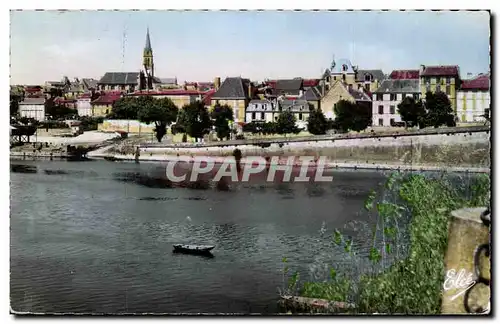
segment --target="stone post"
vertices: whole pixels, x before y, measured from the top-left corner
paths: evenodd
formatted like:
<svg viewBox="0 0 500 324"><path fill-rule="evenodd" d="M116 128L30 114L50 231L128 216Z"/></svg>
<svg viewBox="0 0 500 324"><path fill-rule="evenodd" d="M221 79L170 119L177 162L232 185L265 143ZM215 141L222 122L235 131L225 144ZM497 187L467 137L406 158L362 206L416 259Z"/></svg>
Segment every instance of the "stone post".
<svg viewBox="0 0 500 324"><path fill-rule="evenodd" d="M489 228L483 224L480 216L487 208L465 208L451 212L451 216L448 235L448 245L445 257L445 275L443 288L442 309L442 314L467 314L464 304L464 297L466 293L469 281L478 281L474 269L474 254L478 246L490 243ZM468 304L475 308L480 307L487 308L490 300L490 292L489 287L481 283L471 289ZM480 267L481 273L486 279L490 279L490 264L489 259L483 254L480 259Z"/></svg>

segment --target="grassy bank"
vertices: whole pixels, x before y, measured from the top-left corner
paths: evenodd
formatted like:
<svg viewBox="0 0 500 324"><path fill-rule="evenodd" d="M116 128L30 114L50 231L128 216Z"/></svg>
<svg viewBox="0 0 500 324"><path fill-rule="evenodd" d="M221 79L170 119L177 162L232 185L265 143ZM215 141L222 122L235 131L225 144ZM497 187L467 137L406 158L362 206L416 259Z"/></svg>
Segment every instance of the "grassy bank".
<svg viewBox="0 0 500 324"><path fill-rule="evenodd" d="M426 314L440 314L443 279L445 274L444 259L447 243L449 214L452 210L467 207L488 206L490 197L490 178L486 175L482 175L458 182L443 176L406 175L396 174L388 179L382 191L372 193L364 205L367 211L374 210L378 217L373 232L372 246L368 258L375 268L395 254L399 255L390 266L382 267L370 273L366 273L355 279L345 274L338 274L335 268L330 268L330 277L320 282L300 282L298 272L288 278L288 290L305 297L318 298L346 302L353 302L357 305L354 313ZM339 231L335 229L332 240L334 245L344 249L347 260L358 254L353 247L352 238L346 237ZM404 253L398 249L405 237L406 229L409 249ZM408 226L401 226L407 217ZM285 264L284 273L289 274Z"/></svg>

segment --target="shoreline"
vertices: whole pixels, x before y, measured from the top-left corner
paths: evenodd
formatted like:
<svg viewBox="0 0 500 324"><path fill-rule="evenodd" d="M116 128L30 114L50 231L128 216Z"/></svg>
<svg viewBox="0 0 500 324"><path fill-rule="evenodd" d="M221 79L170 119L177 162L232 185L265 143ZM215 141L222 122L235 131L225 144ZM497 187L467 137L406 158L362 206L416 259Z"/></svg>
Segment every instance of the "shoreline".
<svg viewBox="0 0 500 324"><path fill-rule="evenodd" d="M492 168L486 167L470 167L462 166L458 167L427 165L386 163L365 163L349 162L325 161L324 165L325 169L343 169L389 171L440 171L466 173L490 173ZM87 157L91 160L101 160L112 159L112 162L136 162L157 163L180 162L186 162L190 163L197 162L212 162L216 164L221 164L229 159L226 157L200 156L179 156L169 155L142 157L141 155L137 161L134 156L128 155L110 155L102 154L100 155L94 155ZM248 158L244 157L240 161L242 166L250 165L256 161L252 160L247 162ZM295 163L290 167L299 167L303 164ZM309 167L315 168L315 163L310 163ZM287 163L277 163L282 166ZM234 160L234 156L228 158Z"/></svg>

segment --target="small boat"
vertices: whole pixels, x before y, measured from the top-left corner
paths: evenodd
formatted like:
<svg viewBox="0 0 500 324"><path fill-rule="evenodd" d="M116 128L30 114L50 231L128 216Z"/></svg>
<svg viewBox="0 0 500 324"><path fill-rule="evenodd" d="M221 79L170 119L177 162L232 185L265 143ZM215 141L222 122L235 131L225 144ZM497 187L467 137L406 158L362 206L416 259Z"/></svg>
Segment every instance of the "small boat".
<svg viewBox="0 0 500 324"><path fill-rule="evenodd" d="M174 246L173 244L174 250L174 252L186 253L191 254L211 254L211 250L215 248L215 246L211 245L191 245L179 244L175 244Z"/></svg>

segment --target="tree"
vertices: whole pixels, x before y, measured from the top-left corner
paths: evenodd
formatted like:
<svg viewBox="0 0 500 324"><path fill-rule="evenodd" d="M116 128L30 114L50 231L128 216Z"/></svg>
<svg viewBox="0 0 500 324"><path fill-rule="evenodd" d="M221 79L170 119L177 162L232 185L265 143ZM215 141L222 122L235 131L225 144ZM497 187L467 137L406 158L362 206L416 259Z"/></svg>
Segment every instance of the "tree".
<svg viewBox="0 0 500 324"><path fill-rule="evenodd" d="M138 119L138 115L139 107L141 106L141 102L148 102L150 101L141 96L139 97L133 97L128 96L118 99L113 105L111 113L107 116L111 119L123 119L130 120L128 119L134 120Z"/></svg>
<svg viewBox="0 0 500 324"><path fill-rule="evenodd" d="M141 96L133 99L137 101L135 102L139 107L137 115L139 121L149 124L154 123L155 127L154 132L159 143L167 132L166 130L167 126L174 122L177 118L178 110L177 106L168 98L156 99L150 96Z"/></svg>
<svg viewBox="0 0 500 324"><path fill-rule="evenodd" d="M450 100L446 94L440 91L433 93L429 91L426 93L425 102L426 113L425 118L425 124L429 126L433 126L436 128L442 125L452 125L454 121L453 109L452 109Z"/></svg>
<svg viewBox="0 0 500 324"><path fill-rule="evenodd" d="M426 112L423 104L421 100L415 101L414 97L406 97L398 106L398 113L400 114L401 118L406 124L406 126L415 126L422 122L422 118L425 116Z"/></svg>
<svg viewBox="0 0 500 324"><path fill-rule="evenodd" d="M52 97L46 100L45 101L45 113L51 116L51 118L56 120L66 118L73 118L73 117L78 115L77 109L73 109L68 107L64 105L59 104L55 102L55 97Z"/></svg>
<svg viewBox="0 0 500 324"><path fill-rule="evenodd" d="M10 116L16 116L18 112L19 108L19 104L20 100L21 100L19 96L12 96L11 94L10 99Z"/></svg>
<svg viewBox="0 0 500 324"><path fill-rule="evenodd" d="M186 105L182 108L181 113L177 122L179 124L183 127L188 135L196 139L201 138L206 134L210 133L211 122L209 114L207 109L202 102L197 101Z"/></svg>
<svg viewBox="0 0 500 324"><path fill-rule="evenodd" d="M336 118L333 123L336 128L343 132L346 132L350 130L359 131L366 129L372 122L372 112L370 104L362 102L353 103L349 101L345 100L340 100L336 105L334 109Z"/></svg>
<svg viewBox="0 0 500 324"><path fill-rule="evenodd" d="M231 130L230 131L229 122L234 120L233 112L232 108L227 105L222 105L216 104L212 112L211 113L211 117L213 121L217 135L217 136L221 141L225 138L229 138Z"/></svg>
<svg viewBox="0 0 500 324"><path fill-rule="evenodd" d="M307 126L309 133L313 134L314 135L321 135L326 134L327 129L328 127L328 123L325 117L325 116L320 109L311 109L308 121L308 125Z"/></svg>
<svg viewBox="0 0 500 324"><path fill-rule="evenodd" d="M300 133L300 129L296 126L296 117L289 111L282 111L279 115L276 124L276 132L279 134Z"/></svg>

